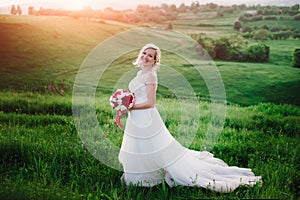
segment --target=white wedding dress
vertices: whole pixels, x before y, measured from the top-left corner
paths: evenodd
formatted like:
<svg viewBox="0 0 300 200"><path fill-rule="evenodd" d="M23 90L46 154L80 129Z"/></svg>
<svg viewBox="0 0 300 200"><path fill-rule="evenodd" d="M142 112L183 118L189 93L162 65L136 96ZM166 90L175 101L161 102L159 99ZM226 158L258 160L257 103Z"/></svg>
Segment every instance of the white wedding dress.
<svg viewBox="0 0 300 200"><path fill-rule="evenodd" d="M232 191L241 185L248 185L252 186L261 180L261 176L255 176L251 169L229 166L223 161L215 157L210 153L206 151L196 151L187 149L177 142L167 129L157 109L153 108L140 110L133 110L129 112L121 148L119 155L119 160L123 167L124 173L121 179L128 185L146 186L150 187L159 184L164 180L171 187L176 185L187 186L193 186L206 188L220 192L228 192ZM153 77L157 85L157 76L155 70L143 75L140 70L136 76L129 84L129 89L135 96L137 104L147 101L147 96L146 85L149 81L149 77Z"/></svg>

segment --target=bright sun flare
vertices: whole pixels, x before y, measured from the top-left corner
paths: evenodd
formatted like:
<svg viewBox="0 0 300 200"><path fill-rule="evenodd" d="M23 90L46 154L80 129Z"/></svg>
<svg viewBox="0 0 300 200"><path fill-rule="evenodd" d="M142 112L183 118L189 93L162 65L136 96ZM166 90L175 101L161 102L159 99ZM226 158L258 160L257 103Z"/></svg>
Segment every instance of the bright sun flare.
<svg viewBox="0 0 300 200"><path fill-rule="evenodd" d="M82 0L72 0L74 1L69 1L63 2L63 5L64 9L71 10L81 10L83 8L90 5L87 2L89 1Z"/></svg>

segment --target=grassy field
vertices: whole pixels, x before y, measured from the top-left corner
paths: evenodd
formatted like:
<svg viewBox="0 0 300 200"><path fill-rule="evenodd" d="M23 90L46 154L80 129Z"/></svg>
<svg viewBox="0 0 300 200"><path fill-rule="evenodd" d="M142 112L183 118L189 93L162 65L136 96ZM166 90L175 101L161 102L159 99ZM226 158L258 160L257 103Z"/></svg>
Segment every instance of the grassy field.
<svg viewBox="0 0 300 200"><path fill-rule="evenodd" d="M177 187L171 188L161 185L151 188L145 188L125 187L120 181L121 172L112 169L102 164L88 153L83 147L73 122L71 107L71 97L64 97L49 95L39 95L31 93L24 93L2 92L0 107L2 111L0 115L1 122L0 143L1 162L0 167L2 180L0 190L1 199L103 199L187 199L210 198L220 199L237 198L266 198L295 199L299 194L299 152L300 108L289 105L260 104L256 106L247 107L229 106L227 112L224 129L217 145L211 151L218 157L233 165L252 168L255 173L263 176L264 183L261 187L247 188L243 187L228 194L221 194L198 188ZM96 107L98 119L111 141L119 146L122 139L122 130L116 128L112 121L113 114L107 100L109 95L104 95ZM203 102L198 106L202 114L200 125L196 138L190 148L200 150L201 137L204 128L210 120L209 103ZM177 118L181 112L171 109L172 114L168 114L165 122L171 131L178 127ZM158 104L166 108L171 107L175 100L158 100Z"/></svg>
<svg viewBox="0 0 300 200"><path fill-rule="evenodd" d="M236 21L237 17L241 12L236 12L232 14L227 14L224 16L220 18L221 17L216 17L217 13L218 12L202 12L197 14L191 13L181 13L178 18L173 22L175 29L188 34L191 33L206 33L212 36L217 36L221 34L222 36L231 34L235 33L234 29L231 27L233 27L233 23Z"/></svg>
<svg viewBox="0 0 300 200"><path fill-rule="evenodd" d="M131 29L134 26L110 21L99 23L63 17L21 16L0 16L0 76L1 80L0 87L0 172L1 176L0 191L0 199L210 199L298 199L300 195L299 191L300 151L299 141L300 125L300 98L299 94L300 84L300 70L291 66L291 55L294 48L300 46L299 40L286 40L264 41L271 48L270 63L244 63L217 61L215 63L221 74L225 86L228 103L224 127L219 140L212 150L215 156L222 159L231 165L253 168L254 173L263 177L263 187L242 187L228 194L222 194L199 188L177 187L171 188L163 184L152 188L127 187L120 182L121 172L107 167L92 156L84 147L75 127L72 112L72 88L76 74L82 61L96 45L119 32ZM130 52L113 62L104 75L97 94L102 98L97 98L95 110L100 124L106 135L115 145L120 146L124 133L113 124L114 114L108 102L109 95L120 76L132 68L131 63L138 52ZM201 140L211 118L211 106L206 85L202 79L195 76L195 69L176 56L168 52L163 52L163 62L177 70L189 81L200 98L199 107L201 114L199 129L193 142L189 148L202 150ZM226 15L223 21L216 19L214 13L204 13L200 16L184 14L173 26L184 33L213 32L218 36L235 33L230 25L235 21L236 14ZM169 98L170 94L165 88L160 86L158 90L158 105L164 117L166 126L174 135L179 125L180 109L175 99ZM66 85L65 95L50 95L47 86L52 80L56 84L61 81ZM215 27L198 27L199 24L215 24Z"/></svg>

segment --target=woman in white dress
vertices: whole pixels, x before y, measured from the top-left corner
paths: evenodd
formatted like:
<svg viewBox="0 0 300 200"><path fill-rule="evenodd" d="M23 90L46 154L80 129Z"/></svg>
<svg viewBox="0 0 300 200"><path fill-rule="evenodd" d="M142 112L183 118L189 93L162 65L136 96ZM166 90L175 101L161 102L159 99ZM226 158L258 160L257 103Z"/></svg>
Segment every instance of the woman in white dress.
<svg viewBox="0 0 300 200"><path fill-rule="evenodd" d="M202 187L221 192L228 192L232 191L241 185L247 185L251 186L261 182L261 176L255 176L251 169L232 166L228 166L225 162L215 157L210 153L206 151L196 151L183 147L180 143L175 140L166 127L158 111L155 106L156 100L156 93L158 81L156 69L159 64L161 55L159 48L153 44L147 44L141 50L135 63L134 64L142 67L136 76L129 84L129 88L136 98L135 103L129 112L121 148L119 155L119 160L123 167L124 171L122 179L127 185L145 186L150 187L159 184L164 180L170 187L178 185Z"/></svg>

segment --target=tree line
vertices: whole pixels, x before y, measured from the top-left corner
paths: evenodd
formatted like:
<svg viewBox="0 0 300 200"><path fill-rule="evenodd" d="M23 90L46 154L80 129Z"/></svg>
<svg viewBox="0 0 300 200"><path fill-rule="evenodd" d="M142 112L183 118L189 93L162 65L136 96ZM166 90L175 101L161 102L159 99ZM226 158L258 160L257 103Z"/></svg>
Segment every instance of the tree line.
<svg viewBox="0 0 300 200"><path fill-rule="evenodd" d="M219 5L213 3L201 4L197 1L193 1L190 5L183 3L178 6L174 4L168 4L164 3L159 6L139 5L134 9L118 10L108 7L102 10L95 10L90 7L85 7L78 11L71 11L67 10L57 9L42 8L36 9L31 5L28 9L28 15L43 15L70 16L74 18L94 18L112 20L128 23L150 22L154 22L156 23L173 20L177 18L179 13L190 12L197 14L198 13L208 11L213 11L217 12L217 17L221 17L227 13L233 13L238 10L257 10L262 13L265 14L275 9L274 6L266 6L256 5L248 6L245 4L227 6L223 6ZM299 12L299 3L291 7L276 7L276 9L285 12L287 11L297 13Z"/></svg>

